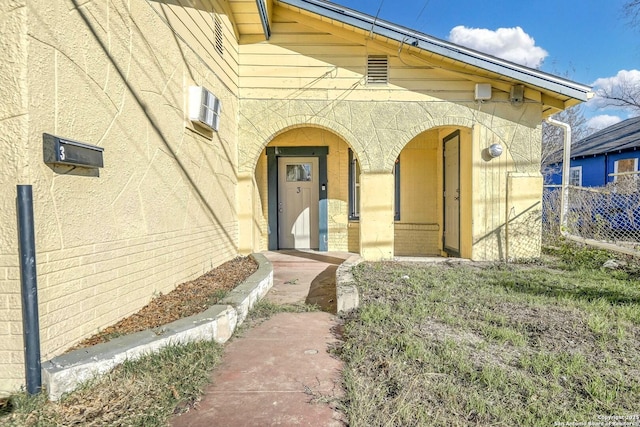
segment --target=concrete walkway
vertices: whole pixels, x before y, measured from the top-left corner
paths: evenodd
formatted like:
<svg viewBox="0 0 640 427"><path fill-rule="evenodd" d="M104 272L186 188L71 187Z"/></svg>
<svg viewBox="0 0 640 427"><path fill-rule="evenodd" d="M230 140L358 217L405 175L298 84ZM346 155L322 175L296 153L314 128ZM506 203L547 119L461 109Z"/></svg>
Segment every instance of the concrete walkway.
<svg viewBox="0 0 640 427"><path fill-rule="evenodd" d="M222 364L212 373L212 383L195 409L172 419L173 427L222 426L346 426L342 415L323 402L323 396L341 396L340 378L341 362L328 353L329 347L337 342L334 330L337 325L335 316L326 312L280 313L226 344ZM271 261L274 271L274 284L266 299L275 303L314 302L324 306L335 304L335 288L332 284L337 266L349 257L349 253L322 253L310 251L283 251L263 253Z"/></svg>

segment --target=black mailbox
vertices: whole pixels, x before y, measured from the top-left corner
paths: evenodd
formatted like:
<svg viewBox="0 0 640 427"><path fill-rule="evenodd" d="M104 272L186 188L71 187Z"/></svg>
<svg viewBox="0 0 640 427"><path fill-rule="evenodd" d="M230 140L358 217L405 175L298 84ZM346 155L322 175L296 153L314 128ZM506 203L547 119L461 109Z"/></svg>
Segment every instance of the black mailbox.
<svg viewBox="0 0 640 427"><path fill-rule="evenodd" d="M43 144L44 162L48 164L57 164L79 166L90 168L103 168L103 154L104 148L91 145L59 137L45 133L43 133Z"/></svg>

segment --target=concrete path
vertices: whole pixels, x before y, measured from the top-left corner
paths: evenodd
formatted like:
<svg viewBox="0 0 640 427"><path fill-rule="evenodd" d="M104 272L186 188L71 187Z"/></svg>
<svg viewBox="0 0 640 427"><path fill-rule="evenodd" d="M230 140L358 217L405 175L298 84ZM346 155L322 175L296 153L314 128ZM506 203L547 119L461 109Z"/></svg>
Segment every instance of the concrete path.
<svg viewBox="0 0 640 427"><path fill-rule="evenodd" d="M212 373L212 383L195 409L172 419L173 427L224 426L346 426L342 415L323 402L323 396L341 396L340 378L341 362L328 353L329 347L337 342L334 330L337 325L335 316L326 312L280 313L226 344L222 364ZM274 303L293 303L311 300L328 304L335 301L335 288L331 295L332 272L351 254L347 253L321 253L310 251L284 251L263 253L274 265L274 286L265 298Z"/></svg>

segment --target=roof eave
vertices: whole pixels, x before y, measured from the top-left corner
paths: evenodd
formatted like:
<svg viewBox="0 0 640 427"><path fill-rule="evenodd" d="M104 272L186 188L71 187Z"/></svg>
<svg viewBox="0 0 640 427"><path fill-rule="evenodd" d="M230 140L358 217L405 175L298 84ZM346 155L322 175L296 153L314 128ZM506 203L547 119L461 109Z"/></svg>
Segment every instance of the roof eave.
<svg viewBox="0 0 640 427"><path fill-rule="evenodd" d="M536 86L573 99L584 102L592 97L591 87L584 85L489 55L442 40L341 6L327 3L321 0L278 0L278 1L343 23L401 43L406 43L414 47L494 73L531 85Z"/></svg>
<svg viewBox="0 0 640 427"><path fill-rule="evenodd" d="M271 36L271 30L269 22L269 18L266 3L265 5L265 0L256 0L256 4L257 6L260 19L263 29L266 40L269 40Z"/></svg>

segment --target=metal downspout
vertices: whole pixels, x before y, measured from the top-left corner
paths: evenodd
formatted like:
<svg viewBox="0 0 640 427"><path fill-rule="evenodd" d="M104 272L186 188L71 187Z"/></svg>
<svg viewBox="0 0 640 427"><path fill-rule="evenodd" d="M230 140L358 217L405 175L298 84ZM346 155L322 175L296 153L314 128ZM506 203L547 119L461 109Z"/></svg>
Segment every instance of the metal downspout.
<svg viewBox="0 0 640 427"><path fill-rule="evenodd" d="M571 155L571 128L569 124L559 121L550 117L546 119L547 123L564 129L563 169L562 174L561 197L560 224L560 231L562 236L567 237L568 232L567 230L568 212L569 190L570 157Z"/></svg>
<svg viewBox="0 0 640 427"><path fill-rule="evenodd" d="M34 223L32 185L17 185L17 205L20 263L23 323L23 329L25 360L25 369L27 392L32 395L40 392L42 387L38 305L37 290L36 257Z"/></svg>

